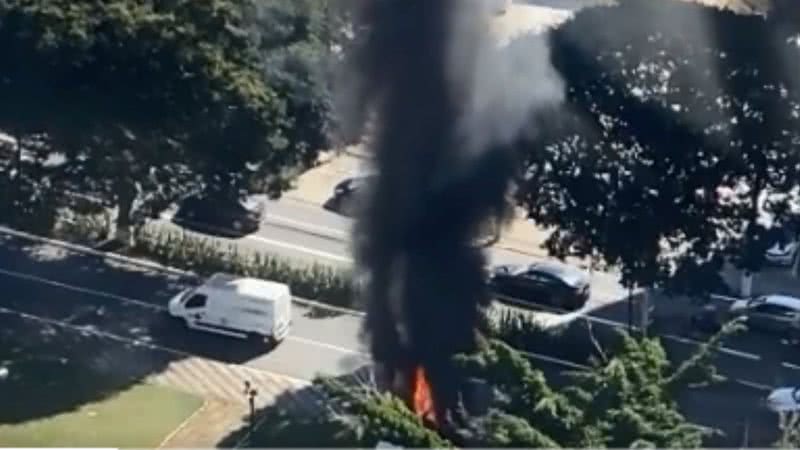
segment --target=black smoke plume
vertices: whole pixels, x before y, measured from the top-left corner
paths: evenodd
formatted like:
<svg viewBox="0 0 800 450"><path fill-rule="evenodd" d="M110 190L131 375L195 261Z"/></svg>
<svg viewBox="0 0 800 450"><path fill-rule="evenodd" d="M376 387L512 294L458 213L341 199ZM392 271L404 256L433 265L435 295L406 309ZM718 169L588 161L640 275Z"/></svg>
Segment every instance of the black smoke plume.
<svg viewBox="0 0 800 450"><path fill-rule="evenodd" d="M419 364L425 368L432 388L437 417L446 417L458 404L460 383L450 364L453 354L474 350L484 308L490 301L485 285L485 255L474 243L488 222L500 222L509 215L506 196L514 168L513 159L502 143L473 127L476 97L472 91L481 45L489 40L480 29L490 16L477 2L466 0L370 0L363 4L360 33L361 45L355 59L360 116L373 118L369 141L378 175L354 228L355 257L366 281L363 292L368 305L365 330L375 362L392 373L407 373ZM474 26L468 33L455 32Z"/></svg>

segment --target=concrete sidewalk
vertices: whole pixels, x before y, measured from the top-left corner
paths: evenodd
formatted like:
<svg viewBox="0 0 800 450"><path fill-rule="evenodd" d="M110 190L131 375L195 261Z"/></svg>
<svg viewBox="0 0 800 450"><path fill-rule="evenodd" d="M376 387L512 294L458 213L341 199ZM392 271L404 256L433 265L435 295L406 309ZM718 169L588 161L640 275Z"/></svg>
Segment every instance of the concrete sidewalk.
<svg viewBox="0 0 800 450"><path fill-rule="evenodd" d="M189 448L216 447L221 440L246 426L248 422L249 410L248 398L245 394L245 382L249 382L251 387L257 390L254 405L257 410L274 405L280 400L282 408L299 415L306 416L319 413L322 397L312 388L309 382L237 365L222 363L197 357L191 357L169 363L166 370L148 377L145 381L166 386L202 397L205 401L204 406L162 442L161 448Z"/></svg>

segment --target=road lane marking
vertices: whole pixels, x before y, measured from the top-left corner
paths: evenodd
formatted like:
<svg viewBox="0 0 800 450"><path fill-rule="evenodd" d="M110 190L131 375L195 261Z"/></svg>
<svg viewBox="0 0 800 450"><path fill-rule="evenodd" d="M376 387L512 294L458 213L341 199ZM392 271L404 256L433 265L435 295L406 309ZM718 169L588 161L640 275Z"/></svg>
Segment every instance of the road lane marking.
<svg viewBox="0 0 800 450"><path fill-rule="evenodd" d="M537 304L536 306L544 310L560 314L551 326L555 328L562 326L568 326L572 322L576 320L583 319L590 322L626 330L629 325L622 323L590 315L591 311L587 310L568 311L555 307ZM751 353L737 350L719 345L715 350L722 353L755 361L761 360L761 356ZM701 346L706 343L692 339L671 334L658 334L653 337L657 337L689 345ZM514 298L502 295L494 295L498 300L512 303L512 311L517 314L536 313L536 311L527 310L513 309L513 305L524 305L524 302ZM632 328L638 331L640 327L634 326ZM574 315L570 319L568 315Z"/></svg>
<svg viewBox="0 0 800 450"><path fill-rule="evenodd" d="M0 269L0 274L7 276L40 283L63 289L99 297L112 299L126 303L134 304L141 307L161 311L166 311L166 307L131 298L105 292L92 289L75 286L28 274L4 269Z"/></svg>
<svg viewBox="0 0 800 450"><path fill-rule="evenodd" d="M290 336L286 339L292 338L292 340L299 342L322 347L341 352L365 357L370 358L370 354L357 350L355 350L344 347L326 343L321 342L310 339Z"/></svg>
<svg viewBox="0 0 800 450"><path fill-rule="evenodd" d="M796 370L800 370L800 366L798 365L787 362L782 362L782 366L791 369Z"/></svg>
<svg viewBox="0 0 800 450"><path fill-rule="evenodd" d="M273 221L277 224L283 224L301 231L321 235L325 237L341 240L349 240L349 233L345 230L317 225L312 225L307 222L300 221L279 215L267 214L265 223L269 224Z"/></svg>
<svg viewBox="0 0 800 450"><path fill-rule="evenodd" d="M271 239L256 235L249 235L244 237L244 239L256 240L267 244L292 250L303 253L305 253L327 259L341 262L349 264L353 264L354 260L348 257L298 245L276 240Z"/></svg>
<svg viewBox="0 0 800 450"><path fill-rule="evenodd" d="M8 276L44 284L64 289L105 298L107 298L135 305L152 310L163 311L168 309L164 306L154 304L131 298L92 289L75 286L20 272L12 271L4 269L0 269L0 273ZM331 349L348 353L362 354L356 350L348 349L321 342L289 335L286 339L299 340L306 343L315 342L320 346ZM760 356L750 353L740 351L724 347L718 347L717 351L751 360L757 361L761 359ZM614 327L621 327L626 328L624 324L591 316L579 316L590 321ZM664 339L673 340L684 344L701 345L704 343L691 339L672 335L661 335Z"/></svg>
<svg viewBox="0 0 800 450"><path fill-rule="evenodd" d="M75 286L24 273L4 269L0 269L0 274L36 282L73 291L100 297L108 298L153 310L166 311L166 307L131 298L92 289ZM356 350L349 349L306 338L301 338L289 335L286 339L296 340L300 342L311 343L340 352L363 355L364 354ZM724 347L718 347L716 350L723 353L755 361L761 360L760 356L750 353L740 351ZM625 324L595 317L587 315L580 316L587 320L614 327L625 327ZM691 339L673 335L661 335L664 339L671 340L686 344L699 345L704 343Z"/></svg>
<svg viewBox="0 0 800 450"><path fill-rule="evenodd" d="M715 349L720 352L750 360L757 361L761 361L761 356L752 353L740 351L726 347L719 346ZM671 340L686 344L691 344L697 346L704 345L705 343L692 339L669 334L656 335L668 340Z"/></svg>
<svg viewBox="0 0 800 450"><path fill-rule="evenodd" d="M773 388L770 386L765 385L760 383L752 382L740 379L734 379L734 382L741 384L745 386L764 391L771 391Z"/></svg>
<svg viewBox="0 0 800 450"><path fill-rule="evenodd" d="M166 312L167 308L165 306L153 304L131 298L92 289L84 288L50 280L45 278L19 272L0 269L0 273L8 276L44 284L63 289L69 290L99 297L112 299L120 302L134 305L161 312ZM354 350L329 344L311 339L290 335L285 339L317 346L345 353L364 355L366 354ZM82 311L74 318L78 319L86 315L87 311ZM66 324L69 322L62 322Z"/></svg>
<svg viewBox="0 0 800 450"><path fill-rule="evenodd" d="M116 334L100 330L92 326L78 326L52 319L30 314L0 306L0 314L5 314L74 331L80 333L87 333L118 342L161 351L186 358L192 358L240 367L257 372L274 375L278 375L294 382L304 385L310 385L310 380L303 379L283 374L279 374L275 372L238 364L233 364L215 360L181 350L153 343L153 340L136 339L124 337Z"/></svg>

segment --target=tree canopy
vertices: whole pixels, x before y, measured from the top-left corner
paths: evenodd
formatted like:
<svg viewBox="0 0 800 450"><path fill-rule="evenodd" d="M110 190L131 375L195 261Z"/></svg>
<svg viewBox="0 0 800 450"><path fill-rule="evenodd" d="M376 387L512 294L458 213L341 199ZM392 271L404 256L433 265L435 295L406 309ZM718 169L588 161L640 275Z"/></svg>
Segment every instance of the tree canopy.
<svg viewBox="0 0 800 450"><path fill-rule="evenodd" d="M252 4L247 0L175 0L171 2L122 0L4 0L0 2L0 46L11 63L0 68L0 92L6 100L0 116L0 128L18 136L43 135L49 150L63 153L67 160L55 178L66 187L101 197L119 208L118 226L128 226L135 204L142 213L155 213L186 192L215 184L234 191L255 190L276 196L286 189L296 169L309 164L318 148L309 145L304 130L312 128L284 95L283 86L264 76L264 61L250 31Z"/></svg>
<svg viewBox="0 0 800 450"><path fill-rule="evenodd" d="M757 269L763 257L764 226L755 223L764 209L779 218L787 214L785 198L798 187L798 116L800 102L795 88L799 48L788 39L790 27L756 15L742 15L689 2L626 0L616 5L582 8L573 19L547 34L553 65L564 81L565 104L554 114L536 119L541 132L521 145L526 171L517 198L537 223L556 228L546 245L553 254L600 255L606 263L621 266L624 282L630 285L660 284L683 267L719 266L723 255L735 254L744 268ZM684 282L681 287L698 289L710 287Z"/></svg>
<svg viewBox="0 0 800 450"><path fill-rule="evenodd" d="M477 353L458 355L456 361L462 377L484 380L491 388L490 408L486 414L470 417L455 436L464 447L544 448L628 448L637 446L675 448L693 448L701 446L704 438L711 431L690 423L681 413L674 396L677 389L684 389L690 381L708 380L707 361L713 351L711 347L704 348L676 369L671 367L664 350L656 339L634 339L623 335L621 347L612 350L606 359L596 359L588 370L573 373L566 386L552 387L544 374L518 351L497 340L488 340ZM408 409L403 401L389 395L327 379L316 382L330 400L335 413L321 420L335 422L348 431L354 445L373 446L380 440L408 447L428 446L453 447L452 443L424 426L421 419ZM711 345L721 336L734 331L732 324L712 340Z"/></svg>

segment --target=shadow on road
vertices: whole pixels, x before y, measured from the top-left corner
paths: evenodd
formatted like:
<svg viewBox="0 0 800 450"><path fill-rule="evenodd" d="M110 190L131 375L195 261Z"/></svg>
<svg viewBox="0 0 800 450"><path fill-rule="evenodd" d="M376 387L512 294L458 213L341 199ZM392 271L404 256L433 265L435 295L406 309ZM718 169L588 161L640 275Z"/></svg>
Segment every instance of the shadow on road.
<svg viewBox="0 0 800 450"><path fill-rule="evenodd" d="M101 400L167 369L170 363L193 355L230 363L244 363L270 351L264 344L192 331L166 313L165 306L170 298L193 283L192 279L71 252L53 246L36 244L4 236L0 240L0 350L0 367L8 371L8 375L0 379L0 398L3 404L14 406L0 409L0 423L18 423L74 410L87 403Z"/></svg>

